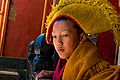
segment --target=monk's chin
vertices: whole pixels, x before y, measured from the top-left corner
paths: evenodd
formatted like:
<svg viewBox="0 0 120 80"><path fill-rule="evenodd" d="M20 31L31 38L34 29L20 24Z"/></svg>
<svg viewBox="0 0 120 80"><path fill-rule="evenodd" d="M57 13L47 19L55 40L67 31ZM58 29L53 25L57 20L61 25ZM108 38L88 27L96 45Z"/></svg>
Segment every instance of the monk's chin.
<svg viewBox="0 0 120 80"><path fill-rule="evenodd" d="M69 57L64 56L60 55L58 56L62 59L69 59Z"/></svg>

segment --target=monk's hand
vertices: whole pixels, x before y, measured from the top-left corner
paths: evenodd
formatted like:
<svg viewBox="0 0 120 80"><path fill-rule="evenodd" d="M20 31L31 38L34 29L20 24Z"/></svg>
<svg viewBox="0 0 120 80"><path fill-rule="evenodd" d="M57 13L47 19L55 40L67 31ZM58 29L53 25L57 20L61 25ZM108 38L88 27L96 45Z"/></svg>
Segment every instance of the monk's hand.
<svg viewBox="0 0 120 80"><path fill-rule="evenodd" d="M35 80L38 80L42 78L52 77L54 72L55 71L51 71L43 70L35 77Z"/></svg>

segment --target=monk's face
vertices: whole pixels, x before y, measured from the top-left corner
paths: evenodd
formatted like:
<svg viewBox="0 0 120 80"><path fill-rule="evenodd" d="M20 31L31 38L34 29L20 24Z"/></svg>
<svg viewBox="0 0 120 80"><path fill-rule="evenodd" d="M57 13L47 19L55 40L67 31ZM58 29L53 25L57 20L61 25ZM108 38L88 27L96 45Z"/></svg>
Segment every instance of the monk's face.
<svg viewBox="0 0 120 80"><path fill-rule="evenodd" d="M57 52L60 57L60 58L64 59L68 59L71 55L77 46L79 42L79 36L76 29L73 27L72 23L69 22L71 21L66 21L60 20L62 21L56 22L54 23L52 31L53 41L53 43Z"/></svg>

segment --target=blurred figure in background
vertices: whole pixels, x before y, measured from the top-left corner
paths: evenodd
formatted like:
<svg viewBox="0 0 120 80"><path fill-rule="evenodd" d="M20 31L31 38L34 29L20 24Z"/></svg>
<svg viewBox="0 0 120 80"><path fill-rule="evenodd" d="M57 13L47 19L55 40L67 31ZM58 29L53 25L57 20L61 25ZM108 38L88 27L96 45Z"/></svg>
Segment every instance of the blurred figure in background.
<svg viewBox="0 0 120 80"><path fill-rule="evenodd" d="M35 46L32 46L32 51L30 48L31 52L31 55L28 56L29 61L33 63L32 70L33 72L32 75L34 79L38 73L41 72L42 76L41 74L41 78L45 78L52 79L52 76L51 76L53 73L57 63L59 57L58 56L55 50L53 45L47 44L45 38L45 34L40 34L36 39L34 43L33 42L31 43Z"/></svg>

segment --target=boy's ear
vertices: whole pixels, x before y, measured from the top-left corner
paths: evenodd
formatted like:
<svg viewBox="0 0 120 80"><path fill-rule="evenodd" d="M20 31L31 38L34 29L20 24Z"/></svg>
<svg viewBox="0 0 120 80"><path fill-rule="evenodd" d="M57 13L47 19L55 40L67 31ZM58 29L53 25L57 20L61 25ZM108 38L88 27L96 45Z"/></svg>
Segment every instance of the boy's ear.
<svg viewBox="0 0 120 80"><path fill-rule="evenodd" d="M80 42L78 43L82 43L87 40L87 34L83 32L83 33L80 34Z"/></svg>

